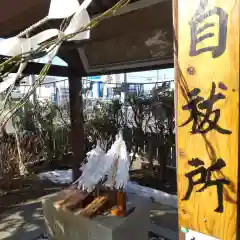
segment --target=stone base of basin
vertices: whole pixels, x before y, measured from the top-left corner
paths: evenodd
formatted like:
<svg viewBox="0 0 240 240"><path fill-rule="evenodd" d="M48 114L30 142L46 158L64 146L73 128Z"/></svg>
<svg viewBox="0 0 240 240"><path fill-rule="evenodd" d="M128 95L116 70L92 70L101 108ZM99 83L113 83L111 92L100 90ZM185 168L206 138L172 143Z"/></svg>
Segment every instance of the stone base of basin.
<svg viewBox="0 0 240 240"><path fill-rule="evenodd" d="M55 202L61 199L58 193L48 198L43 200L43 206L45 221L50 237L55 240L148 240L148 234L150 221L149 212L149 202L144 198L139 197L131 199L132 198L127 199L127 209L129 212L126 217L122 217L103 215L92 218L85 217L70 211L65 211L61 209L56 209L54 205Z"/></svg>

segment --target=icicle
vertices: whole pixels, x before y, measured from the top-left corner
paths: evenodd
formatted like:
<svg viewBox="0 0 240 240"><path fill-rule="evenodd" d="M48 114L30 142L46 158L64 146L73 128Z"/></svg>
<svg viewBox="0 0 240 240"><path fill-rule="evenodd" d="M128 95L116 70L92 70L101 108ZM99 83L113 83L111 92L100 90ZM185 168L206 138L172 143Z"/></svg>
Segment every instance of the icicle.
<svg viewBox="0 0 240 240"><path fill-rule="evenodd" d="M115 141L115 142L107 153L103 155L101 159L96 163L95 170L93 174L91 174L87 180L88 184L92 186L97 184L102 180L103 180L112 167L114 163L114 154L116 153L117 141Z"/></svg>
<svg viewBox="0 0 240 240"><path fill-rule="evenodd" d="M127 150L125 142L123 140L122 132L120 131L119 135L119 139L113 144L115 144L113 152L108 156L112 158L112 161L109 160L109 162L113 162L107 174L108 175L107 180L105 184L108 187L119 189L123 188L127 183L129 179L129 175L130 159ZM117 159L117 169L115 169L114 163Z"/></svg>
<svg viewBox="0 0 240 240"><path fill-rule="evenodd" d="M93 190L98 183L107 176L107 180L104 185L108 187L119 189L123 188L127 183L129 179L129 171L130 161L125 142L123 141L122 132L121 132L116 136L116 140L106 154L100 147L100 142L98 141L96 148L87 153L87 163L81 167L82 173L81 177L77 181L80 189L85 190L89 192Z"/></svg>
<svg viewBox="0 0 240 240"><path fill-rule="evenodd" d="M105 154L105 152L101 149L100 145L100 141L97 141L97 146L89 152L87 154L87 162L81 167L82 173L82 174L78 180L77 180L79 188L90 192L91 191L93 190L95 186L98 182L98 180L95 176L99 171L99 167L103 161Z"/></svg>
<svg viewBox="0 0 240 240"><path fill-rule="evenodd" d="M101 176L105 177L106 174L110 171L114 164L114 160L117 156L116 155L118 146L118 142L119 142L118 136L116 136L116 140L115 141L112 145L111 147L106 154L104 161L104 163L100 168Z"/></svg>

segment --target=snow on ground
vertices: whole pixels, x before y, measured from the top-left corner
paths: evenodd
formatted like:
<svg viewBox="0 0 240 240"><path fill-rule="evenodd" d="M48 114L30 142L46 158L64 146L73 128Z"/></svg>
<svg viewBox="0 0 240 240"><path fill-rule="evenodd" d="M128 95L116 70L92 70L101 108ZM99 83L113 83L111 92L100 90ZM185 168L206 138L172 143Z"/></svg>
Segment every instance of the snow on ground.
<svg viewBox="0 0 240 240"><path fill-rule="evenodd" d="M153 199L156 202L175 208L177 208L177 196L166 193L159 190L154 189L142 186L137 184L137 183L129 181L125 189L126 192L133 193L137 195ZM68 170L58 170L46 172L41 173L38 175L40 179L45 180L47 179L57 184L71 184L72 182L72 170L70 169Z"/></svg>
<svg viewBox="0 0 240 240"><path fill-rule="evenodd" d="M56 184L71 184L72 182L72 170L71 169L67 170L59 170L44 172L37 175L43 180L49 180Z"/></svg>

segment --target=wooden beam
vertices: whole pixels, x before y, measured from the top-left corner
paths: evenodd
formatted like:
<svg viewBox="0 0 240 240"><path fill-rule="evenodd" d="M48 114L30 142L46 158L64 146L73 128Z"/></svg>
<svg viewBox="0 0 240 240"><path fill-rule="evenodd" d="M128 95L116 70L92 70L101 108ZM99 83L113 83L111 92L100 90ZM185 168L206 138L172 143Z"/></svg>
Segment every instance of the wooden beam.
<svg viewBox="0 0 240 240"><path fill-rule="evenodd" d="M51 66L48 73L49 76L55 76L64 77L68 77L69 73L69 71L68 67L64 66L52 65ZM31 74L38 75L44 66L46 64L32 62L28 62L27 66L23 72L25 74ZM8 57L2 56L0 56L0 64L7 59L8 59ZM17 71L16 69L15 73Z"/></svg>
<svg viewBox="0 0 240 240"><path fill-rule="evenodd" d="M238 232L238 208L239 128L239 30L240 20L239 16L240 6L240 0L195 0L176 0L174 8L176 35L178 39L177 48L179 57L175 60L177 89L177 150L178 172L179 220L179 228L196 231L221 240L236 240Z"/></svg>
<svg viewBox="0 0 240 240"><path fill-rule="evenodd" d="M88 76L102 75L119 74L125 72L134 72L147 71L161 69L173 68L174 66L174 62L172 58L168 60L164 61L159 61L148 63L136 63L131 65L127 64L123 64L116 68L110 69L112 68L106 68L103 66L100 68L95 69L88 73L84 67L84 65L82 59L81 59L77 50L78 46L73 43L69 44L64 44L60 50L59 57L69 64L70 65L75 67L75 72L83 77Z"/></svg>
<svg viewBox="0 0 240 240"><path fill-rule="evenodd" d="M83 101L81 93L82 87L82 83L81 76L78 76L73 73L69 76L69 85L70 107L71 129L72 149L73 155L72 159L73 181L77 180L79 176L79 172L80 164L83 162L84 158L84 127L83 106Z"/></svg>
<svg viewBox="0 0 240 240"><path fill-rule="evenodd" d="M51 76L68 77L69 75L69 71L68 67L64 66L52 65L51 66L49 70L48 75ZM25 70L24 71L25 74L36 74L36 75L40 73L40 72L44 66L44 64L40 63L28 63L28 64Z"/></svg>
<svg viewBox="0 0 240 240"><path fill-rule="evenodd" d="M92 71L86 74L86 76L106 75L117 74L124 73L122 72L129 73L134 72L149 71L154 70L165 69L174 68L174 64L170 62L171 63L160 63L156 65L151 64L147 65L147 63L145 66L136 64L135 63L134 67L129 67L129 66L125 64L119 67L119 69L106 69L102 68L101 70L97 69L96 71Z"/></svg>

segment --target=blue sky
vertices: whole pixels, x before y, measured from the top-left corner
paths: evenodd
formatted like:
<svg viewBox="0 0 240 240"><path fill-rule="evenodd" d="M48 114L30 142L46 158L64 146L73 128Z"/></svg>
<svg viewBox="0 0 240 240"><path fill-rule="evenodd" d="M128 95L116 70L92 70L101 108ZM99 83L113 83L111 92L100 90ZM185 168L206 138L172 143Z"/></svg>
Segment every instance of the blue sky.
<svg viewBox="0 0 240 240"><path fill-rule="evenodd" d="M56 56L53 60L53 64L55 65L62 66L67 66L67 63L58 57ZM42 63L47 63L48 59L47 57L44 57L39 60L36 61Z"/></svg>

